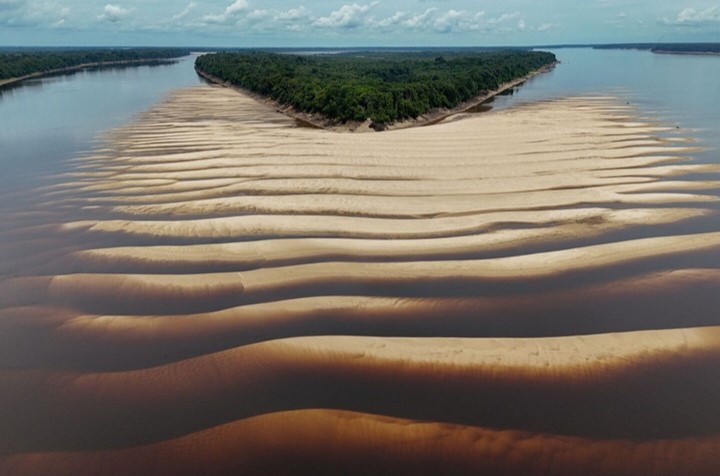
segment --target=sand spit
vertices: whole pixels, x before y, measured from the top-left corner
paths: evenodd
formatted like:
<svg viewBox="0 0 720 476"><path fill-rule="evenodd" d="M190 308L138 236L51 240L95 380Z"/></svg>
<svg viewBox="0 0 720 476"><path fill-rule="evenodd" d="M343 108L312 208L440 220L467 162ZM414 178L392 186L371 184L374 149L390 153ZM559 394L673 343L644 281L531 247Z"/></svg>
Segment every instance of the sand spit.
<svg viewBox="0 0 720 476"><path fill-rule="evenodd" d="M461 114L434 126L359 135L296 127L293 120L262 103L228 89L206 86L179 91L129 125L110 132L102 149L74 160L57 182L2 205L0 253L0 471L1 475L240 474L362 474L715 475L720 464L720 386L716 375L720 359L720 235L717 192L716 167L690 162L697 149L689 138L674 137L668 128L641 120L630 107L608 97L570 98L481 115Z"/></svg>

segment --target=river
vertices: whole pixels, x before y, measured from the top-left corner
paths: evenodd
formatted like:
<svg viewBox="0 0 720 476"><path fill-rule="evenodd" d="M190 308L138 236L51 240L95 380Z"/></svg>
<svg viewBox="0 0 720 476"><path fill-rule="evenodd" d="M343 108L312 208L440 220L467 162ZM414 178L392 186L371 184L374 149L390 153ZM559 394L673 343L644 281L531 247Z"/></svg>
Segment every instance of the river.
<svg viewBox="0 0 720 476"><path fill-rule="evenodd" d="M294 122L231 90L211 89L194 73L192 56L165 66L98 69L29 81L0 95L0 471L4 474L437 474L716 474L720 442L719 328L720 239L715 176L675 158L682 153L697 164L719 164L720 57L655 55L645 51L558 49L559 66L490 101L488 113L442 126L378 134L346 135L292 128ZM496 111L560 98L609 95L645 121L670 127L654 128L614 114L613 102L570 99L505 113ZM694 139L701 148L674 147L658 137ZM137 121L116 134L102 151L109 130ZM143 113L170 95L165 106ZM191 85L197 90L170 94Z"/></svg>
<svg viewBox="0 0 720 476"><path fill-rule="evenodd" d="M720 75L720 56L655 54L648 51L626 50L598 50L586 48L564 48L553 51L562 63L551 72L538 76L513 90L511 95L500 96L492 102L493 107L502 109L529 102L555 99L575 95L611 95L637 107L640 113L656 120L671 124L679 128L681 134L690 135L698 140L705 150L696 154L693 159L700 162L709 163L719 163L720 136L716 132L720 130L720 83L717 79Z"/></svg>
<svg viewBox="0 0 720 476"><path fill-rule="evenodd" d="M3 168L1 182L4 187L25 186L26 181L56 170L67 159L92 149L104 131L131 121L134 115L145 110L175 89L203 83L193 70L194 57L187 57L171 65L88 69L74 73L30 80L10 89L0 89L0 143L2 147L0 162ZM720 147L720 115L717 111L720 106L720 56L702 56L654 54L648 51L575 49L567 48L553 51L562 63L552 72L538 76L512 90L512 94L498 97L491 103L493 107L501 109L528 102L548 100L572 95L601 94L615 96L637 107L642 114L676 126L687 136L689 130L705 149L694 156L694 160L709 163L718 161L717 151Z"/></svg>
<svg viewBox="0 0 720 476"><path fill-rule="evenodd" d="M149 66L132 66L89 68L72 73L28 80L12 87L0 89L0 140L1 148L0 163L4 172L0 175L0 186L24 188L37 177L45 177L58 170L65 160L92 149L101 137L102 132L129 122L137 114L145 110L173 90L202 82L193 70L194 57L187 57L173 63Z"/></svg>

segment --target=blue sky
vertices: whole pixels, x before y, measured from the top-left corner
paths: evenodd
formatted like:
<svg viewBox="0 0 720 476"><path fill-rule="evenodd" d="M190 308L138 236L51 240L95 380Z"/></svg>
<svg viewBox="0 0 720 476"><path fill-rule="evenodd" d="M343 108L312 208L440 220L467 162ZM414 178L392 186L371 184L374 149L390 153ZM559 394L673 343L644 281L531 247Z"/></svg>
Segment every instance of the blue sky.
<svg viewBox="0 0 720 476"><path fill-rule="evenodd" d="M0 0L0 46L23 45L138 45L259 47L264 46L434 46L519 45L603 42L720 41L720 0L665 1L659 0L621 1L617 0L520 0L492 1L448 0L361 0L356 2L324 0L233 0L188 1L154 0L104 0Z"/></svg>

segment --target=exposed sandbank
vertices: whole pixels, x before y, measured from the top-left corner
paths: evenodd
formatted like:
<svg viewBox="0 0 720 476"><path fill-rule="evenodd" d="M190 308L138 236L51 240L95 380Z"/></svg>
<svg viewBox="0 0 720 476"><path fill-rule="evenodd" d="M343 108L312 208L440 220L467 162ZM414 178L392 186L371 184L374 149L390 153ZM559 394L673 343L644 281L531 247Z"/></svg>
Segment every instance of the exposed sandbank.
<svg viewBox="0 0 720 476"><path fill-rule="evenodd" d="M351 474L372 468L378 474L589 474L710 475L716 472L720 447L717 368L720 364L718 182L696 178L718 168L687 161L697 149L690 141L658 137L670 128L638 119L632 109L608 97L571 98L487 114L460 114L435 126L359 135L301 128L274 108L230 89L205 86L179 91L129 125L110 132L103 148L75 160L55 185L27 192L33 205L6 213L0 250L0 474L59 474Z"/></svg>

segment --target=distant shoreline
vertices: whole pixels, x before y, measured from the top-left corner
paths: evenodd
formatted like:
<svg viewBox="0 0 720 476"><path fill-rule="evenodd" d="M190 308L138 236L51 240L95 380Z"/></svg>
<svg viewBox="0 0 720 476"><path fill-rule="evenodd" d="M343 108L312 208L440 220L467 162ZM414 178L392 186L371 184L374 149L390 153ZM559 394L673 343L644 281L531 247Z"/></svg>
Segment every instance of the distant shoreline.
<svg viewBox="0 0 720 476"><path fill-rule="evenodd" d="M86 68L95 67L129 65L140 65L158 62L165 63L171 63L177 61L177 58L170 59L166 58L146 58L148 59L131 60L115 61L88 63L34 73L19 77L0 80L0 88L2 88L31 79L41 78L57 74L75 72Z"/></svg>
<svg viewBox="0 0 720 476"><path fill-rule="evenodd" d="M682 55L705 56L720 56L720 52L708 52L696 51L698 52L692 51L682 51L660 50L652 50L652 53L658 54L673 55Z"/></svg>
<svg viewBox="0 0 720 476"><path fill-rule="evenodd" d="M295 110L293 107L283 105L267 97L252 92L225 81L201 70L196 65L195 70L198 75L213 83L235 90L274 107L279 112L294 119L303 125L308 127L339 132L375 132L370 122L348 122L344 124L334 124L325 118ZM434 125L454 115L465 113L499 94L523 83L536 76L549 72L555 68L560 62L555 62L532 72L524 76L503 84L498 88L475 97L451 109L438 109L422 115L418 118L400 121L386 125L383 130L395 130Z"/></svg>

